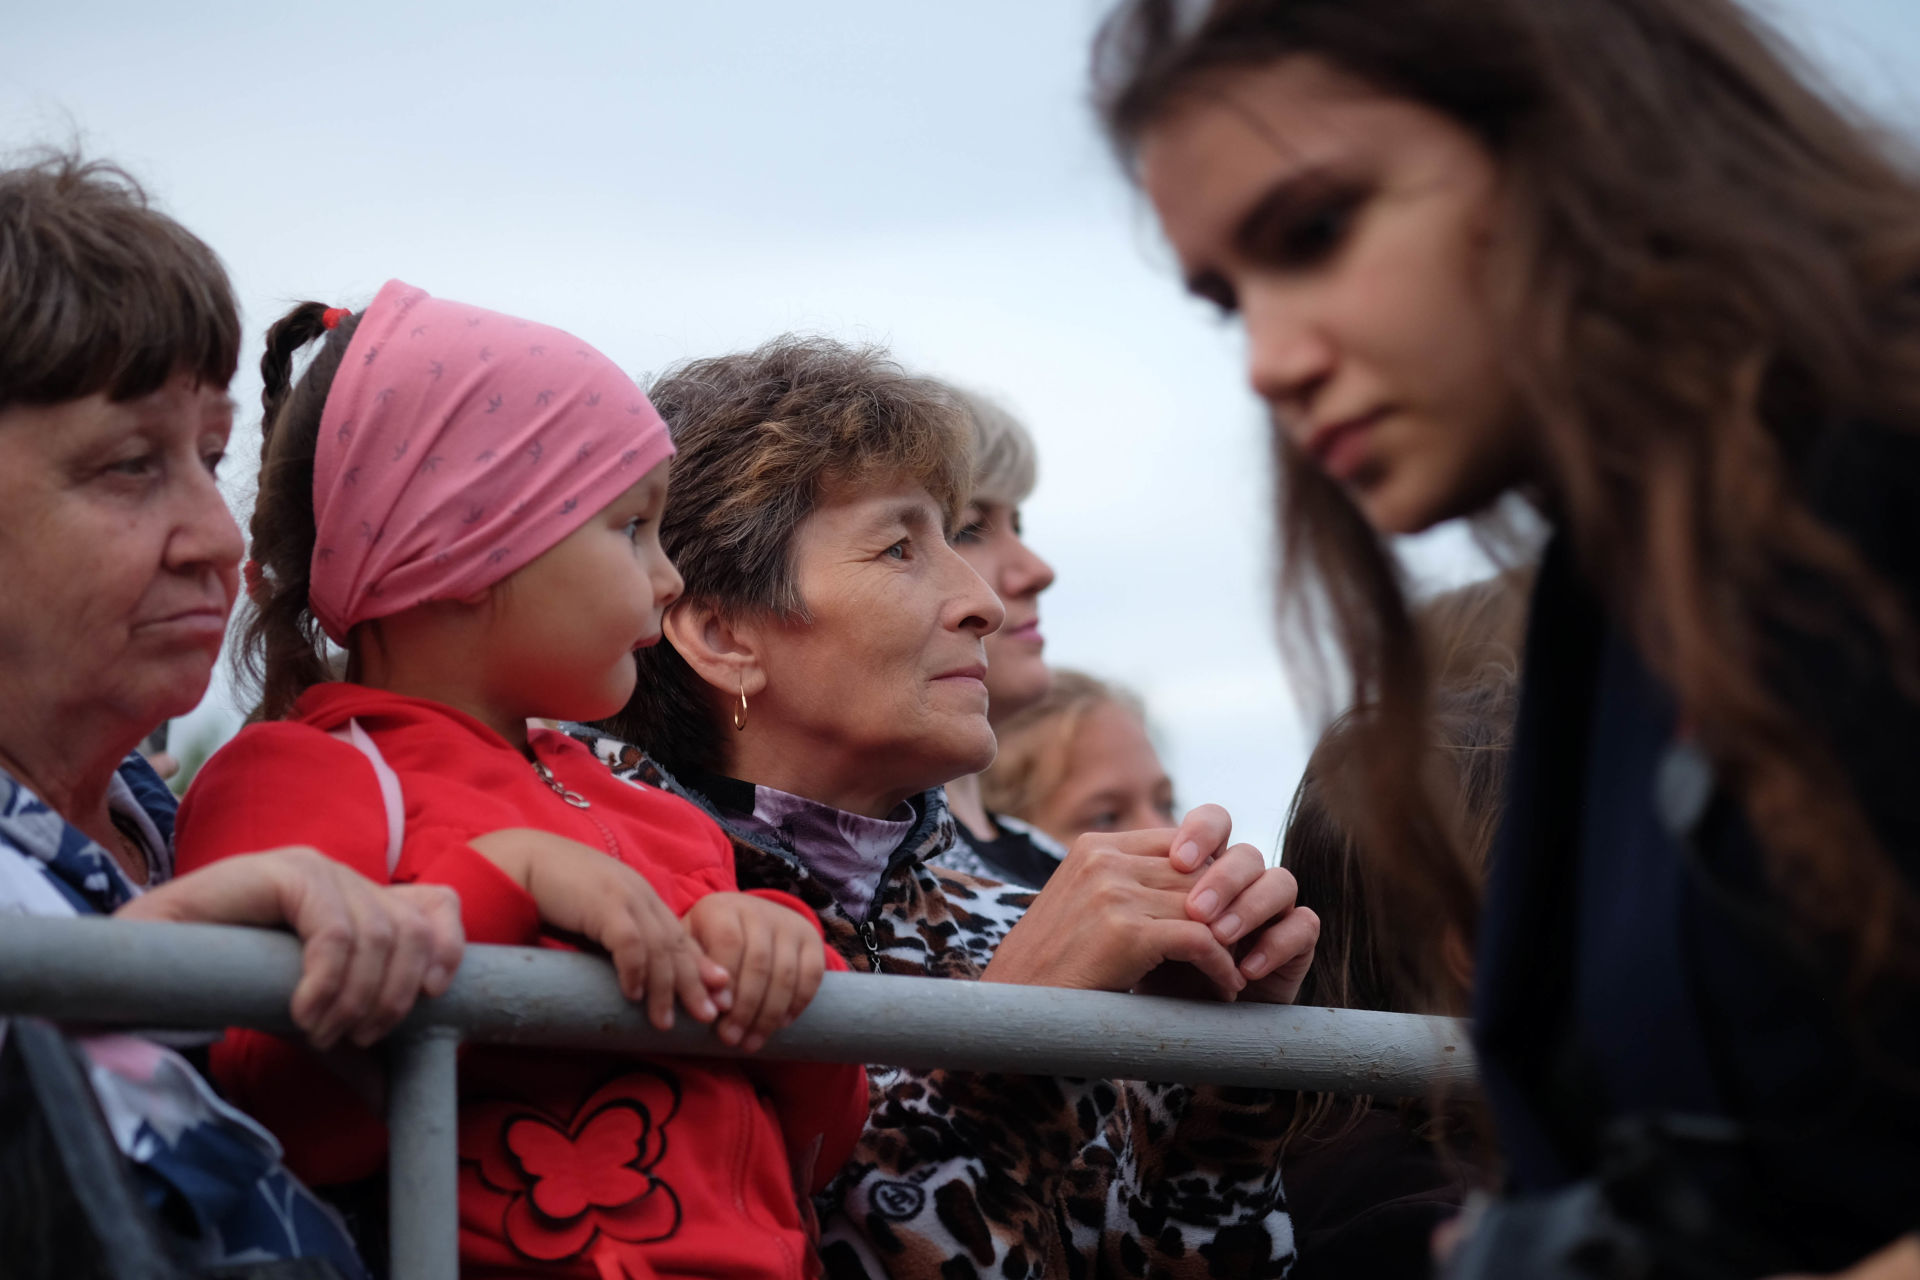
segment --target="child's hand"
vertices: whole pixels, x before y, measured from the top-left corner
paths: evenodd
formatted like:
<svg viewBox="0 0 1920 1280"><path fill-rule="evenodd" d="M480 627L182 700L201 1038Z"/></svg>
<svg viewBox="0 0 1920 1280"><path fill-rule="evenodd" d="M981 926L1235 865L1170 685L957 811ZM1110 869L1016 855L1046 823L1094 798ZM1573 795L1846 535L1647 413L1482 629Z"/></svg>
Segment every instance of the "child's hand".
<svg viewBox="0 0 1920 1280"><path fill-rule="evenodd" d="M815 926L790 908L742 893L720 892L698 898L683 920L704 954L725 967L733 981L732 1005L715 1030L728 1045L739 1044L748 1052L757 1051L771 1034L790 1023L816 995L824 970L823 943Z"/></svg>
<svg viewBox="0 0 1920 1280"><path fill-rule="evenodd" d="M530 894L546 924L558 930L580 934L604 948L612 958L624 996L637 1002L644 997L650 1021L662 1031L672 1027L675 995L696 1020L709 1023L729 1004L727 970L704 955L701 948L639 873L601 851L557 835L534 829L503 829L471 840L469 845L491 861Z"/></svg>

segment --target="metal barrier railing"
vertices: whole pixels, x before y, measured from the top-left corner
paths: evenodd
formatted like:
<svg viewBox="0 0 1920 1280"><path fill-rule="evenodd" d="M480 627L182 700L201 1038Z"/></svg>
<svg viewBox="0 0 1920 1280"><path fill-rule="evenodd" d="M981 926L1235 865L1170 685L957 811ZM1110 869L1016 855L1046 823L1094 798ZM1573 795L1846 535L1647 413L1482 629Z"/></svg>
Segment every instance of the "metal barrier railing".
<svg viewBox="0 0 1920 1280"><path fill-rule="evenodd" d="M1291 1006L1209 1003L1100 992L831 972L805 1013L761 1050L759 1057L1406 1096L1471 1085L1475 1065L1464 1025L1451 1019ZM595 957L552 951L472 945L449 992L420 1004L394 1034L389 1093L391 1260L395 1280L453 1280L457 1275L456 1053L462 1042L724 1057L739 1055L684 1015L672 1031L659 1032L621 995L609 964ZM286 934L246 928L90 919L0 917L0 1014L34 1015L65 1022L173 1029L213 1029L235 1025L290 1033L288 1003L300 972L300 946Z"/></svg>

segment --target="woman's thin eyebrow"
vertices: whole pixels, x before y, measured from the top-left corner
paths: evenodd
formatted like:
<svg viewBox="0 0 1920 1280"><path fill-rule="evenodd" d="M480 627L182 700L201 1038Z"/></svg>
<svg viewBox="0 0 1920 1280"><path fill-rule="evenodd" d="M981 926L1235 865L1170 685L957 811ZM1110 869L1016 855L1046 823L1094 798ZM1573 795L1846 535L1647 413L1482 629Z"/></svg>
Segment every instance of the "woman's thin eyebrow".
<svg viewBox="0 0 1920 1280"><path fill-rule="evenodd" d="M1335 184L1331 172L1325 165L1305 165L1277 179L1241 217L1230 238L1236 252L1258 257L1265 231L1277 221L1292 218ZM1231 290L1218 270L1210 267L1194 271L1184 281L1187 291L1201 298L1223 304L1231 297Z"/></svg>
<svg viewBox="0 0 1920 1280"><path fill-rule="evenodd" d="M1259 250L1263 232L1277 221L1290 219L1322 197L1335 183L1330 170L1325 165L1306 165L1294 170L1276 181L1242 216L1232 235L1234 246L1242 253L1254 254Z"/></svg>

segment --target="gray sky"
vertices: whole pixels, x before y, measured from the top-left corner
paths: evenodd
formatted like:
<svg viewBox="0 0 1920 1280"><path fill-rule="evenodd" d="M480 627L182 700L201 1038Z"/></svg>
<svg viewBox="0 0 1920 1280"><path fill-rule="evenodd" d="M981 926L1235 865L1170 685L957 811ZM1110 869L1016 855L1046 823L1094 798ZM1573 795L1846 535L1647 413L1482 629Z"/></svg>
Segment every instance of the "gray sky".
<svg viewBox="0 0 1920 1280"><path fill-rule="evenodd" d="M254 335L300 298L362 305L387 277L571 329L641 375L680 359L738 349L792 329L888 343L908 363L997 394L1030 424L1042 447L1041 486L1027 510L1029 538L1061 575L1042 605L1050 660L1128 681L1146 695L1183 800L1226 803L1245 837L1271 848L1311 736L1269 626L1269 491L1260 411L1241 380L1239 335L1181 294L1151 222L1103 152L1084 101L1088 37L1104 5L1087 0L824 0L807 6L761 0L283 5L0 0L0 149L70 141L125 164L228 261ZM1920 121L1920 8L1910 0L1794 0L1771 7L1850 92L1904 128ZM1477 567L1458 531L1441 531L1408 551L1422 583L1460 581ZM230 466L237 511L250 499L258 341L243 354L244 437ZM215 724L228 714L216 695L195 720Z"/></svg>

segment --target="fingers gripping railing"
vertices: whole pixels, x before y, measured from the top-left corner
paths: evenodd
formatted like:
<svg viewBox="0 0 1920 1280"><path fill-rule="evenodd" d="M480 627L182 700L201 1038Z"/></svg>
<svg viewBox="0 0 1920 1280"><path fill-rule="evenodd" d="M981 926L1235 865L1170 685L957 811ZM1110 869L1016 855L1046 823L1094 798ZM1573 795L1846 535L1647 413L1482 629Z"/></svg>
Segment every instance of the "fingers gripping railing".
<svg viewBox="0 0 1920 1280"><path fill-rule="evenodd" d="M1464 1025L1448 1019L1287 1006L1216 1004L1118 994L935 979L829 973L810 1008L760 1052L761 1057L1407 1096L1471 1084L1474 1067ZM395 1034L390 1099L393 1275L399 1280L457 1276L454 1052L459 1041L721 1057L739 1056L684 1015L672 1031L658 1032L620 993L608 963L579 954L474 945L447 995L420 1003ZM36 1015L64 1022L189 1029L240 1025L289 1033L288 1002L300 974L300 946L288 935L252 929L91 919L0 918L0 1014Z"/></svg>

